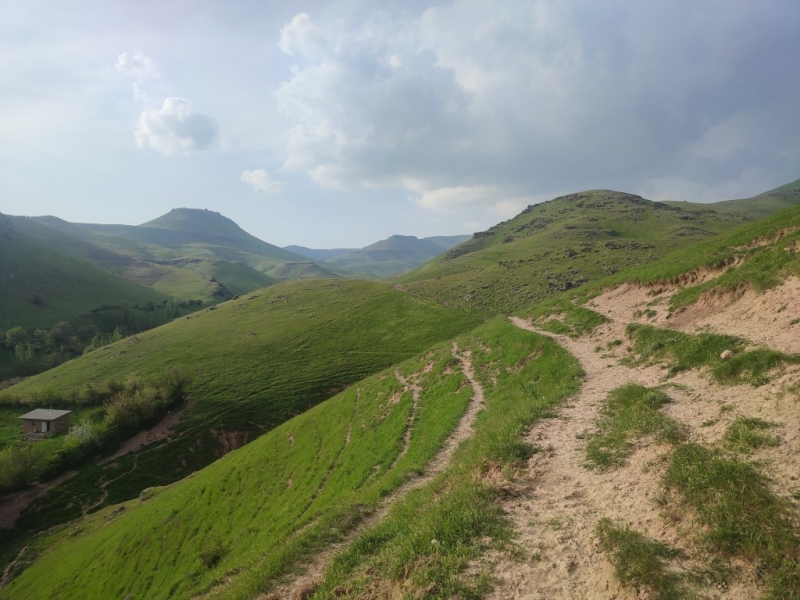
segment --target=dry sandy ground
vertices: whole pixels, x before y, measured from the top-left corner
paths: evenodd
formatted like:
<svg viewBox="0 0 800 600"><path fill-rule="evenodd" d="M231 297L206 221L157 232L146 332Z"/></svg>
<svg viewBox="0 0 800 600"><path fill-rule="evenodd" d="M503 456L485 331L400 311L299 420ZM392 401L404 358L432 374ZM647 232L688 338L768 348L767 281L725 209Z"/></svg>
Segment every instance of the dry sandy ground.
<svg viewBox="0 0 800 600"><path fill-rule="evenodd" d="M624 324L611 322L598 328L593 335L575 340L561 336L551 336L579 359L586 373L583 388L578 396L564 405L555 419L541 422L528 433L526 441L543 449L530 460L527 471L514 483L517 492L503 505L512 519L526 558L519 561L501 554L487 558L498 583L491 597L497 599L617 599L649 597L620 587L594 530L600 518L607 517L627 524L640 532L692 553L690 523L665 520L655 501L669 448L643 440L623 468L602 474L585 467L585 436L593 430L600 405L610 391L630 381L651 387L666 382L663 367L630 368L623 366L613 351L596 349L615 339L624 339ZM715 386L698 373L689 372L667 380L673 385L665 389L673 401L664 411L683 424L689 437L708 444L719 441L727 426L737 415L756 416L779 424L772 431L781 441L780 445L753 455L764 463L761 470L770 474L770 485L777 494L788 499L798 488L800 403L796 396L777 393L777 387ZM748 565L738 565L739 574L725 591L711 590L711 597L744 600L761 595ZM797 370L785 373L779 387L800 381ZM517 326L536 331L526 321L511 318ZM690 558L673 566L683 569L691 564Z"/></svg>
<svg viewBox="0 0 800 600"><path fill-rule="evenodd" d="M473 424L478 414L485 406L483 389L476 379L472 368L470 351L460 351L454 341L451 353L461 362L462 372L473 388L473 396L465 412L454 430L445 442L442 448L427 466L423 475L413 477L384 499L374 514L366 519L341 542L333 545L314 557L311 562L303 566L302 574L281 585L268 594L258 595L258 600L276 600L280 599L301 600L313 594L323 577L327 566L335 555L343 550L364 531L384 518L393 504L411 490L427 484L444 471L449 464L453 454L462 441L470 437L473 432ZM411 390L413 394L413 406L416 407L421 389L414 374L406 379L396 370L395 375L404 387L404 391ZM410 440L410 430L413 425L416 409L414 408L410 416L404 440L403 454L407 451Z"/></svg>
<svg viewBox="0 0 800 600"><path fill-rule="evenodd" d="M751 290L734 292L708 292L692 305L677 310L668 318L669 298L680 289L674 285L648 285L624 284L599 296L587 303L587 307L619 322L637 321L689 332L708 331L744 337L756 343L789 353L800 352L800 278L790 277L782 285L759 294ZM721 273L708 270L692 284L706 281ZM650 309L657 314L650 319L645 316L633 317L636 312Z"/></svg>

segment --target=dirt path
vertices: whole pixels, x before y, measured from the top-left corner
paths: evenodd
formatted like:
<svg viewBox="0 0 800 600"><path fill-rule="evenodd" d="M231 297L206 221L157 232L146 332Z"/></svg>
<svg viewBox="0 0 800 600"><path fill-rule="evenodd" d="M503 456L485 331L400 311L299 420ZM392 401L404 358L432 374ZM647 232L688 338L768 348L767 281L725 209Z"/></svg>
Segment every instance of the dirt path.
<svg viewBox="0 0 800 600"><path fill-rule="evenodd" d="M77 474L77 471L70 471L50 481L36 485L28 489L10 494L0 500L0 529L8 529L13 528L14 524L22 511L34 501L65 481Z"/></svg>
<svg viewBox="0 0 800 600"><path fill-rule="evenodd" d="M530 460L527 471L515 484L517 493L503 504L519 535L518 541L528 556L522 561L498 555L492 571L499 581L490 599L631 599L639 597L634 592L621 588L593 530L603 516L624 522L644 534L685 550L687 535L664 521L654 500L659 488L659 479L670 448L643 441L623 468L601 474L584 467L585 436L592 431L602 401L610 391L629 382L653 386L664 382L665 370L658 366L632 368L619 364L619 355L598 348L615 339L624 339L624 325L615 323L604 324L592 336L576 340L535 330L528 322L512 316L511 321L520 328L549 335L579 360L586 374L581 393L558 410L556 418L539 423L527 434L526 441L544 450ZM713 385L696 373L685 373L668 381L677 385L666 390L674 401L664 411L686 426L690 436L706 442L718 440L737 412L780 422L785 442L770 451L776 464L791 465L800 448L796 431L800 417L796 402L783 401L765 390L756 393L751 386L720 387ZM730 585L723 598L741 600L758 597L758 589L746 574ZM789 472L772 478L777 493L788 496L793 481ZM732 411L719 411L724 404L737 407Z"/></svg>
<svg viewBox="0 0 800 600"><path fill-rule="evenodd" d="M27 551L30 545L25 545L21 550L14 559L7 565L2 574L2 577L0 577L0 589L1 591L10 580L15 568L19 561L23 558Z"/></svg>
<svg viewBox="0 0 800 600"><path fill-rule="evenodd" d="M270 593L259 595L257 600L301 600L310 596L316 590L324 575L326 568L335 555L342 551L366 530L380 522L388 513L393 504L413 489L423 486L431 481L445 470L460 443L472 435L474 422L478 412L484 408L485 404L483 388L473 375L470 351L461 352L454 341L451 353L461 362L462 372L473 388L473 396L467 408L456 427L434 458L429 462L423 475L413 477L393 492L385 497L375 512L364 520L342 541L332 545L317 555L305 566L302 574L291 581L278 587ZM396 369L395 376L404 386L413 391L416 403L422 390L412 377L404 378ZM416 409L413 408L406 431L403 452L407 451L410 440L410 431Z"/></svg>
<svg viewBox="0 0 800 600"><path fill-rule="evenodd" d="M178 424L183 417L184 413L194 405L195 401L189 399L184 406L175 412L167 415L155 425L149 429L141 431L125 442L115 454L101 462L101 464L112 461L124 455L137 450L144 446L160 440L169 438L173 427Z"/></svg>

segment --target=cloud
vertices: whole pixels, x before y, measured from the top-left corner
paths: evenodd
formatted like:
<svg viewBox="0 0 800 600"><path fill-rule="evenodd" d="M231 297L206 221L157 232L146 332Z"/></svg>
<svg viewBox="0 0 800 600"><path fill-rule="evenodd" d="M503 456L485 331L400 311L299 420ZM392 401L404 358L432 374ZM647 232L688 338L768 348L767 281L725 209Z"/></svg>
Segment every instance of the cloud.
<svg viewBox="0 0 800 600"><path fill-rule="evenodd" d="M177 97L167 97L160 109L147 109L142 112L134 131L137 147L150 147L164 154L187 153L207 149L217 137L217 123L213 118L193 111L190 101Z"/></svg>
<svg viewBox="0 0 800 600"><path fill-rule="evenodd" d="M133 54L127 52L123 52L119 55L115 64L116 69L122 73L140 78L148 77L157 78L161 75L158 65L153 59L145 55L140 51Z"/></svg>
<svg viewBox="0 0 800 600"><path fill-rule="evenodd" d="M704 190L704 198L758 178L742 177L746 168L756 168L767 180L795 178L800 156L800 122L792 100L800 94L800 77L791 77L800 61L796 22L800 22L800 6L792 0L774 0L768 12L751 3L704 0L655 4L626 0L610 0L598 8L579 1L513 0L464 0L403 17L355 10L346 13L299 14L281 28L279 46L294 65L276 92L277 104L288 125L284 170L305 173L326 189L389 187L405 189L417 204L432 209L484 206L506 213L521 198L599 187L639 191L645 182L688 181L681 190Z"/></svg>
<svg viewBox="0 0 800 600"><path fill-rule="evenodd" d="M258 169L256 170L244 170L240 176L240 180L251 186L256 190L268 193L278 193L283 187L283 183L272 179L268 172L264 169Z"/></svg>

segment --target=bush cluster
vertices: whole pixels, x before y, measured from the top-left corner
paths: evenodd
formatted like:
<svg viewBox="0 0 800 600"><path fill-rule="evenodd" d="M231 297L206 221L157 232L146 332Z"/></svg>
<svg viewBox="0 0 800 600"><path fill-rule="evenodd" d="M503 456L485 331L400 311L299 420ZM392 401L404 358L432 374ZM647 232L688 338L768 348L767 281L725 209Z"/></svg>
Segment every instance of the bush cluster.
<svg viewBox="0 0 800 600"><path fill-rule="evenodd" d="M102 421L96 423L85 421L74 426L61 443L53 444L56 440L33 443L23 443L7 447L0 452L0 494L22 488L36 481L52 477L99 453L111 451L117 448L121 442L146 427L155 423L164 416L169 408L183 400L188 380L180 371L172 369L153 382L145 382L134 375L123 383L113 381L106 383L105 392L111 396L104 401L104 415Z"/></svg>

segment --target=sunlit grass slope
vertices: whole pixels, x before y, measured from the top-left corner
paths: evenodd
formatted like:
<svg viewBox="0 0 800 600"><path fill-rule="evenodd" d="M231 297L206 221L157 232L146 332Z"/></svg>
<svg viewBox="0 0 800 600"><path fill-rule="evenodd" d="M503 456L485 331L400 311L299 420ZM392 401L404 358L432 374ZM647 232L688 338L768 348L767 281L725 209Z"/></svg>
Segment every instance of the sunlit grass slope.
<svg viewBox="0 0 800 600"><path fill-rule="evenodd" d="M529 207L516 217L475 235L473 239L456 247L418 269L396 279L411 292L446 302L453 307L480 314L509 313L520 307L539 302L562 291L596 280L625 268L650 262L677 248L707 240L744 222L745 218L706 210L688 210L649 201L634 195L603 190L581 192Z"/></svg>
<svg viewBox="0 0 800 600"><path fill-rule="evenodd" d="M230 446L251 439L315 405L362 378L415 355L431 345L474 327L477 320L436 303L406 295L385 284L337 280L315 280L280 284L203 311L98 350L38 376L30 378L0 394L0 403L22 403L68 407L84 393L87 385L99 386L111 380L123 380L134 372L148 380L176 367L191 377L189 393L196 403L188 409L173 438L116 460L115 479L105 487L108 503L135 497L147 486L169 483L212 462ZM87 506L103 497L99 482L111 478L107 468L91 463L76 476L36 501L21 517L17 527L29 531L81 515L81 506Z"/></svg>
<svg viewBox="0 0 800 600"><path fill-rule="evenodd" d="M123 300L132 305L150 302L158 303L171 297L116 276L59 252L16 230L10 219L0 214L0 329L22 326L26 328L50 328L61 320L76 322L104 304L120 304Z"/></svg>
<svg viewBox="0 0 800 600"><path fill-rule="evenodd" d="M36 560L0 593L0 598L188 598L208 591L214 597L249 598L270 587L276 578L351 530L389 494L415 473L423 470L453 429L473 394L447 341L398 367L403 376L417 376L422 390L405 447L413 400L389 369L363 381L180 482L63 527L32 541ZM472 351L474 368L486 391L486 409L478 418L475 435L458 449L449 469L431 483L400 500L378 529L366 528L345 565L338 562L328 581L352 580L355 585L364 585L359 573L369 565L387 565L382 577L401 578L415 564L428 565L414 574L421 585L440 580L442 595L456 590L453 585L467 558L479 551L481 538L490 526L499 535L508 530L497 510L498 491L480 477L481 467L510 464L531 450L522 446L519 435L530 422L547 415L549 408L577 389L580 370L575 360L552 341L496 320L457 340L460 348ZM431 535L443 541L440 547L431 545Z"/></svg>
<svg viewBox="0 0 800 600"><path fill-rule="evenodd" d="M579 291L580 295L593 294L599 289L613 286L629 281L645 284L660 282L679 281L680 276L700 268L716 268L724 271L721 275L703 283L686 285L685 289L674 295L671 300L672 306L677 307L694 301L703 293L713 289L729 289L745 287L761 292L777 285L791 275L800 276L800 207L795 207L741 226L712 240L676 251L651 264L626 270L583 287Z"/></svg>

